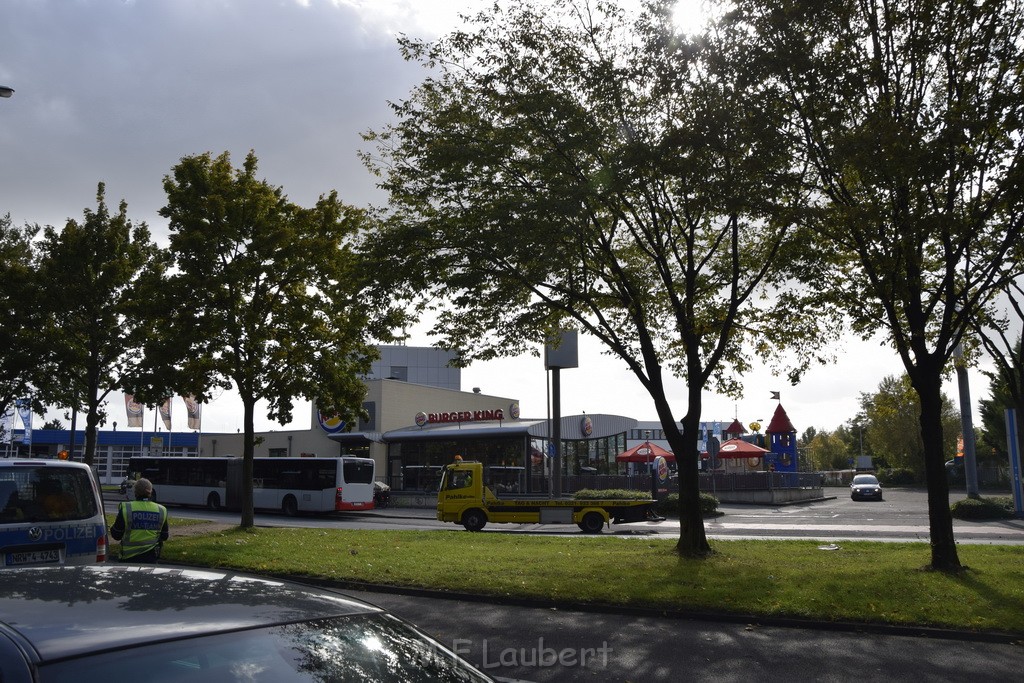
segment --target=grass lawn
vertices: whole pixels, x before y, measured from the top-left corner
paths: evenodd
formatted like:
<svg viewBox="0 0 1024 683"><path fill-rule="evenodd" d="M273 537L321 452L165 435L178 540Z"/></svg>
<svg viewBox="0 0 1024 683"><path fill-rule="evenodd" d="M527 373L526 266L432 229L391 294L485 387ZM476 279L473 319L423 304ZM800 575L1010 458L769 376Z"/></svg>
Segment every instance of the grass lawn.
<svg viewBox="0 0 1024 683"><path fill-rule="evenodd" d="M538 537L485 533L295 529L231 530L176 538L173 533L162 556L173 562L275 574L478 594L612 605L630 605L679 610L961 628L1024 634L1024 546L960 545L960 561L970 569L956 576L926 570L930 557L927 544L843 542L839 550L820 550L817 541L712 541L716 554L704 560L681 560L673 551L675 539L588 537Z"/></svg>

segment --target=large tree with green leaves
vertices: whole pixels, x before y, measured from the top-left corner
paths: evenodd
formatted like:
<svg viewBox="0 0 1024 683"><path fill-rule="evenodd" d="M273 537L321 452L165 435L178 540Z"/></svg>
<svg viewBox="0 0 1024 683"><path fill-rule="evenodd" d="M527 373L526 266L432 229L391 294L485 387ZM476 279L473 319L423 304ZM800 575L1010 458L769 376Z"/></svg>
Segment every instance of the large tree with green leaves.
<svg viewBox="0 0 1024 683"><path fill-rule="evenodd" d="M233 169L228 153L213 158L209 153L183 158L164 182L168 202L160 214L169 220L171 253L176 267L165 286L168 320L160 346L151 348L148 398L172 388L206 398L214 387L234 387L240 395L243 413L243 487L241 527L253 526L252 487L255 412L258 400L268 402L267 417L282 423L290 421L295 398L313 399L321 411L338 414L349 421L360 411L365 389L360 377L367 372L375 350L367 341L372 319L360 292L361 265L349 242L369 223L365 213L340 202L335 192L322 196L311 209L289 202L282 189L257 178L257 157L250 151L241 168Z"/></svg>
<svg viewBox="0 0 1024 683"><path fill-rule="evenodd" d="M648 392L680 468L681 499L679 553L697 556L710 552L699 507L697 442L703 391L713 386L732 393L740 391L738 376L750 366L750 348L770 353L783 343L799 344L813 338L800 327L807 309L784 289L785 268L799 261L789 208L799 202L800 185L771 85L742 79L728 36L709 36L705 42L690 41L671 24L672 2L656 2L635 15L609 3L559 2L497 3L467 21L466 27L433 43L401 39L403 55L431 69L425 81L393 109L399 122L366 137L377 146L367 160L391 195L391 220L366 248L389 266L381 281L386 291L404 293L414 302L442 302L433 331L465 361L526 352L564 326L584 330L627 366ZM688 395L681 422L666 393L675 379L684 378Z"/></svg>
<svg viewBox="0 0 1024 683"><path fill-rule="evenodd" d="M814 172L816 195L805 220L821 236L821 248L835 255L834 278L821 280L865 336L882 331L899 356L920 400L920 426L928 491L932 568L952 572L961 568L953 533L944 463L941 387L952 354L968 326L1022 266L1014 248L1024 237L1022 138L1024 131L1024 85L1020 66L1024 61L1024 14L1020 0L828 0L812 3L795 0L734 0L726 17L745 41L751 64L764 70L761 77L782 86L795 129L801 133L799 150Z"/></svg>
<svg viewBox="0 0 1024 683"><path fill-rule="evenodd" d="M884 460L888 467L909 469L919 478L924 474L924 444L920 429L920 400L906 374L899 376L884 377L875 393L861 394L861 408L866 421L864 437L872 453ZM960 428L960 416L949 397L942 393L942 409L943 459L951 457L955 451L957 438Z"/></svg>
<svg viewBox="0 0 1024 683"><path fill-rule="evenodd" d="M9 215L0 216L0 314L6 323L0 327L0 415L4 414L19 400L30 399L37 410L41 410L40 391L52 375L44 370L42 353L45 349L38 332L37 305L38 288L32 240L39 230L34 226L14 227Z"/></svg>
<svg viewBox="0 0 1024 683"><path fill-rule="evenodd" d="M49 400L58 406L86 413L84 461L91 465L94 460L98 427L105 419L104 405L110 393L121 388L124 378L134 373L142 360L139 351L144 339L158 330L159 321L143 300L145 289L138 285L147 278L158 277L164 265L162 252L152 241L146 223L134 223L128 218L126 201L121 202L115 214L106 205L104 183L99 183L96 210L84 209L83 221L69 220L61 231L47 225L39 245L38 300L39 315L44 319L37 331L48 347L42 360L54 373L54 386L49 393Z"/></svg>

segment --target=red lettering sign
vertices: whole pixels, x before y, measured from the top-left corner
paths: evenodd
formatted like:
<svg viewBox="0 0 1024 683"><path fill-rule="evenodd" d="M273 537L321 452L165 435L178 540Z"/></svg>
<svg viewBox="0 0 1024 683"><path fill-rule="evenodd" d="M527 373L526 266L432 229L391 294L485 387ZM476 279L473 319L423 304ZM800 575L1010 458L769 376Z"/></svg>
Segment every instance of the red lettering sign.
<svg viewBox="0 0 1024 683"><path fill-rule="evenodd" d="M486 410L449 412L426 413L426 422L434 424L499 420L504 420L504 413L502 409L488 409Z"/></svg>

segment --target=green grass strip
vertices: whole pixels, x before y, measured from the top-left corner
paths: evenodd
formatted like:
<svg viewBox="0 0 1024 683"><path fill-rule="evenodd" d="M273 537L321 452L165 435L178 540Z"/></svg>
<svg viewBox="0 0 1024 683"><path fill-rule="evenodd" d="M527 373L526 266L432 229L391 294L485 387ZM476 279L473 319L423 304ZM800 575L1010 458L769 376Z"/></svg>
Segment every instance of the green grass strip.
<svg viewBox="0 0 1024 683"><path fill-rule="evenodd" d="M1024 634L1024 546L961 545L957 550L968 571L953 576L929 570L929 546L918 543L842 542L840 550L818 550L819 542L790 540L754 541L712 541L716 554L704 560L681 559L673 550L675 539L588 537L549 537L445 531L434 532L277 528L244 531L234 528L224 532L174 538L164 547L164 558L175 562L248 571L497 596L556 600L609 605L629 605L695 612L718 612L825 620L945 627Z"/></svg>

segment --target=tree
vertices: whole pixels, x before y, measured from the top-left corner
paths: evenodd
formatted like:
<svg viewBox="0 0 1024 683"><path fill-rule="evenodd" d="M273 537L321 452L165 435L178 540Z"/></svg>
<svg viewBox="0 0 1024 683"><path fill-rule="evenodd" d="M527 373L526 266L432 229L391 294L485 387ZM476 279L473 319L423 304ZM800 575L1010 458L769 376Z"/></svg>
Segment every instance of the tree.
<svg viewBox="0 0 1024 683"><path fill-rule="evenodd" d="M991 452L1006 455L1007 442L1006 407L1015 409L1019 453L1024 453L1024 436L1021 429L1024 424L1024 336L1020 332L1024 323L1024 288L1019 280L1007 284L1003 299L1006 305L1006 315L994 316L979 321L973 328L984 350L994 362L996 370L985 373L990 380L991 394L989 400L979 402L985 429L985 443ZM1015 342L1012 330L1018 331Z"/></svg>
<svg viewBox="0 0 1024 683"><path fill-rule="evenodd" d="M812 426L805 429L799 438L799 442L801 446L808 446L813 440L820 432L814 427Z"/></svg>
<svg viewBox="0 0 1024 683"><path fill-rule="evenodd" d="M839 470L848 468L848 460L850 456L847 445L836 433L823 432L817 432L808 445L807 451L815 470Z"/></svg>
<svg viewBox="0 0 1024 683"><path fill-rule="evenodd" d="M1021 258L1013 250L1023 237L1021 132L1024 125L1024 92L1019 65L1024 61L1024 10L1019 2L976 2L972 0L829 0L819 3L736 0L728 20L745 31L752 62L764 67L763 77L783 85L795 128L802 132L800 151L813 170L817 193L804 219L819 235L822 249L836 254L832 278L822 281L851 317L855 330L867 336L881 330L900 357L921 404L920 420L928 494L932 569L956 571L961 568L953 534L944 461L941 386L951 356L971 320L980 316L997 292L1021 270Z"/></svg>
<svg viewBox="0 0 1024 683"><path fill-rule="evenodd" d="M912 470L918 478L923 474L925 456L924 443L920 430L920 401L907 375L898 377L888 376L880 382L877 392L860 396L862 409L866 417L864 437L872 452L884 459L888 466ZM942 393L943 460L951 456L955 449L960 422L959 414L949 397Z"/></svg>
<svg viewBox="0 0 1024 683"><path fill-rule="evenodd" d="M30 399L36 412L42 412L41 390L45 390L50 373L44 372L41 353L46 349L38 334L37 303L38 291L35 262L35 251L32 241L39 229L33 226L13 227L9 215L0 216L0 312L7 323L0 327L0 402L0 415L4 415L20 400Z"/></svg>
<svg viewBox="0 0 1024 683"><path fill-rule="evenodd" d="M369 223L365 213L341 203L334 192L320 198L312 208L303 208L287 200L282 189L256 178L257 157L250 151L241 169L235 170L226 152L214 159L209 153L183 158L164 181L167 203L160 213L169 220L171 251L176 269L164 286L169 301L178 303L169 315L162 342L149 350L151 374L145 377L143 393L151 399L172 388L191 392L203 400L214 386L237 388L243 409L243 486L241 527L253 526L252 487L255 411L258 400L268 402L267 417L283 423L290 420L295 397L314 399L321 411L338 414L348 421L360 412L365 389L359 377L366 374L375 350L366 343L371 317L359 293L359 263L348 242Z"/></svg>
<svg viewBox="0 0 1024 683"><path fill-rule="evenodd" d="M58 419L51 419L43 424L42 429L47 430L62 430L66 429L63 423Z"/></svg>
<svg viewBox="0 0 1024 683"><path fill-rule="evenodd" d="M521 353L566 326L591 334L628 367L648 392L680 469L680 554L698 556L710 552L700 511L697 443L702 391L710 385L733 394L741 389L736 377L750 366L749 345L766 354L784 341L810 350L804 312L813 309L785 289L784 265L809 274L788 216L801 191L770 85L741 80L728 36L710 36L705 43L687 41L671 26L672 1L651 3L635 19L612 3L587 4L563 0L552 3L498 3L471 19L468 26L432 44L406 38L399 40L404 56L432 68L432 74L404 101L393 105L398 123L366 136L379 155L365 158L390 194L391 220L366 248L373 257L394 262L380 288L418 302L442 302L433 331L465 361ZM665 390L675 377L686 378L687 404L680 426ZM791 333L774 334L783 317Z"/></svg>
<svg viewBox="0 0 1024 683"><path fill-rule="evenodd" d="M97 210L84 209L83 221L69 220L61 232L47 225L40 243L39 280L45 322L38 331L47 344L46 367L53 368L58 385L51 392L53 402L62 407L86 411L84 462L91 465L94 459L97 427L105 418L103 405L110 392L120 388L121 381L142 362L135 345L156 329L158 324L147 307L139 302L138 280L148 271L159 271L162 266L160 249L152 242L146 223L135 224L127 217L127 204L122 200L117 213L111 214L105 202L105 185L100 183L97 190Z"/></svg>
<svg viewBox="0 0 1024 683"><path fill-rule="evenodd" d="M1007 407L1014 407L1015 401L1009 390L1008 385L998 373L991 373L988 398L979 400L979 412L981 417L983 428L982 436L977 443L984 448L979 448L977 453L979 461L984 459L995 460L1005 463L1008 455L1007 448L1007 430L1005 411Z"/></svg>

